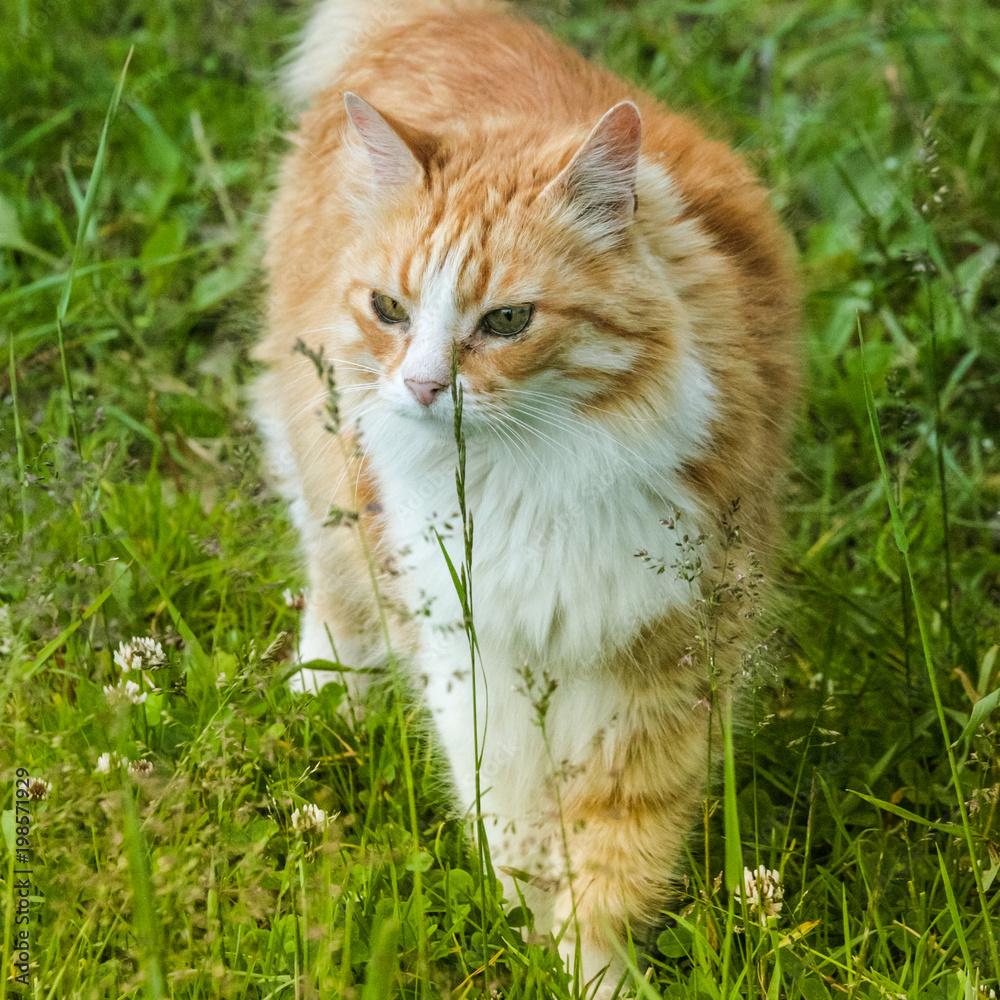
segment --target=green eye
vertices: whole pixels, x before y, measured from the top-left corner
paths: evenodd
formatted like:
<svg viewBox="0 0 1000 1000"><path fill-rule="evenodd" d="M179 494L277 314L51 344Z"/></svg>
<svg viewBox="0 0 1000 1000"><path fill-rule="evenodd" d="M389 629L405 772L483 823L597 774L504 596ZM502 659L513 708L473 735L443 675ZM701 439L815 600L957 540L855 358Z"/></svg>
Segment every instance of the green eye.
<svg viewBox="0 0 1000 1000"><path fill-rule="evenodd" d="M394 324L407 321L409 317L405 309L398 301L383 293L373 291L371 298L372 307L382 321L389 324Z"/></svg>
<svg viewBox="0 0 1000 1000"><path fill-rule="evenodd" d="M512 336L521 332L529 325L533 312L533 305L529 303L498 308L487 313L482 317L481 324L485 332L500 336Z"/></svg>

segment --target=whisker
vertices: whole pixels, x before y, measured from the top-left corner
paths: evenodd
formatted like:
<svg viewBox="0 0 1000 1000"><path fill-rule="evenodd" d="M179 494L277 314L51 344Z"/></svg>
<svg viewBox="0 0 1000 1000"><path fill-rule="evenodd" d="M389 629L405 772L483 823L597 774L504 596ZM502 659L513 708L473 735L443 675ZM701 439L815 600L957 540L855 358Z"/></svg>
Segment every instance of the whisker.
<svg viewBox="0 0 1000 1000"><path fill-rule="evenodd" d="M572 406L585 402L584 400L568 399L557 394L516 387L506 387L504 392L520 395L527 395L558 403L561 407ZM654 416L645 417L638 415L609 410L604 408L588 406L588 408L597 412L636 423L658 422L658 418Z"/></svg>
<svg viewBox="0 0 1000 1000"><path fill-rule="evenodd" d="M283 388L287 390L305 380L311 378L319 383L319 377L311 363L307 359L306 364L308 368L293 377L286 382L283 382ZM345 387L337 386L338 391ZM377 371L372 374L380 374ZM355 383L349 383L350 386Z"/></svg>
<svg viewBox="0 0 1000 1000"><path fill-rule="evenodd" d="M587 443L593 440L595 432L616 448L627 454L653 474L658 471L655 465L624 442L610 433L606 428L571 420L566 414L553 414L549 411L521 402L520 408L553 427L561 429Z"/></svg>
<svg viewBox="0 0 1000 1000"><path fill-rule="evenodd" d="M286 422L290 423L296 420L306 412L314 407L318 408L322 406L326 400L327 394L324 390L308 398L287 416Z"/></svg>
<svg viewBox="0 0 1000 1000"><path fill-rule="evenodd" d="M360 479L365 467L365 460L370 451L364 434L358 438L359 450L360 454L355 456L353 460L358 466L357 475L355 481L355 497L360 489ZM372 429L372 435L377 434L389 417L389 413L384 413Z"/></svg>
<svg viewBox="0 0 1000 1000"><path fill-rule="evenodd" d="M518 408L522 415L529 416L555 429L559 429L584 442L589 442L593 437L589 428L582 425L563 414L553 413L546 409L522 403Z"/></svg>
<svg viewBox="0 0 1000 1000"><path fill-rule="evenodd" d="M516 427L504 425L504 430L510 437L518 451L524 458L526 463L532 470L539 484L544 483L544 469L541 461L537 454L532 450L528 442L518 432Z"/></svg>
<svg viewBox="0 0 1000 1000"><path fill-rule="evenodd" d="M546 441L555 447L560 448L570 455L575 457L576 453L570 448L566 442L558 440L540 430L540 429L508 412L504 418L508 424L513 424L522 428L534 434L541 439Z"/></svg>
<svg viewBox="0 0 1000 1000"><path fill-rule="evenodd" d="M494 420L488 425L490 429L504 445L512 462L516 462L514 454L510 449L508 442L513 446L532 471L540 483L542 482L541 465L539 460L514 433L514 429L506 426L501 418Z"/></svg>
<svg viewBox="0 0 1000 1000"><path fill-rule="evenodd" d="M337 394L353 392L364 390L370 390L379 384L377 380L366 382L353 384L341 387L337 387Z"/></svg>
<svg viewBox="0 0 1000 1000"><path fill-rule="evenodd" d="M361 371L379 376L383 373L378 369L358 362L342 359L335 358L330 356L325 356L323 360L333 365L335 374L338 367L344 368L348 368L355 371Z"/></svg>
<svg viewBox="0 0 1000 1000"><path fill-rule="evenodd" d="M302 474L303 478L310 473L314 464L325 456L332 443L344 443L344 434L345 428L342 427L340 432L336 434L327 432L317 436L313 441L309 448L302 457L302 464L309 463ZM360 414L350 414L350 424L354 423L365 415L376 404L372 400L368 407L362 406ZM319 441L325 442L319 454L309 460ZM353 436L353 432L348 428L347 433Z"/></svg>
<svg viewBox="0 0 1000 1000"><path fill-rule="evenodd" d="M334 435L329 435L322 439L318 439L322 442L319 450L310 460L310 456L316 447L317 441L314 441L306 453L303 457L299 478L303 486L310 476L316 464L325 459L331 448L337 444L337 440Z"/></svg>

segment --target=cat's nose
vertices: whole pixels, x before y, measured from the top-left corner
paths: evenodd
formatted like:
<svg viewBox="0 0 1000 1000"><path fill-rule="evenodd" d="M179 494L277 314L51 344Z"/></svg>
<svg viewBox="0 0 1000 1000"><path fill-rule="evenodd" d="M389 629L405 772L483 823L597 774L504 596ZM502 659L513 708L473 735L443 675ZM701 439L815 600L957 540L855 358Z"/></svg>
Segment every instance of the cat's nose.
<svg viewBox="0 0 1000 1000"><path fill-rule="evenodd" d="M414 396L421 406L428 407L432 404L439 393L444 389L448 388L448 384L444 384L434 381L418 381L411 379L405 379L404 383Z"/></svg>

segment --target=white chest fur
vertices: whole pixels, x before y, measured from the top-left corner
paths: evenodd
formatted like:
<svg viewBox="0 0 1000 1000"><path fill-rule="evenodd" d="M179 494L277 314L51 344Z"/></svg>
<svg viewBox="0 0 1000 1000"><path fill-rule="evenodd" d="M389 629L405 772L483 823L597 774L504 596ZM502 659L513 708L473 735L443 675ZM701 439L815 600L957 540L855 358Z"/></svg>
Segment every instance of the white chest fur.
<svg viewBox="0 0 1000 1000"><path fill-rule="evenodd" d="M679 515L696 531L697 506L677 471L696 443L684 428L652 422L626 444L598 428L585 436L547 428L544 436L514 445L479 428L467 436L466 503L474 518L473 591L476 628L483 647L506 651L504 657L554 669L586 669L630 639L640 626L690 598L688 585L670 573L654 574L634 555L639 548L655 552L673 546L660 522ZM417 421L391 414L364 440L379 483L391 544L399 556L409 610L425 615L432 629L446 629L461 623L461 608L437 538L439 532L456 566L463 552L455 477L457 454L451 430L444 421Z"/></svg>
<svg viewBox="0 0 1000 1000"><path fill-rule="evenodd" d="M700 513L680 474L680 464L699 453L712 415L712 389L700 368L693 364L677 419L650 420L624 441L600 426L587 433L563 433L549 425L544 434L513 442L476 426L467 434L466 503L473 516L473 608L484 673L479 710L481 738L488 704L489 728L483 770L491 789L488 808L506 817L524 813L555 760L584 760L599 733L612 740L623 707L622 696L601 665L631 641L642 626L691 601L689 585L672 573L655 574L634 554L640 549L669 556L675 540L660 521L677 515L695 535ZM388 534L398 558L404 601L422 623L420 649L414 666L466 805L474 798L470 662L460 603L438 539L439 533L456 567L462 561L463 545L455 476L457 453L451 427L446 420L415 420L403 414L382 412L364 428L364 444L379 484ZM543 745L523 675L526 666L540 679L544 673L560 683L547 718L548 749Z"/></svg>

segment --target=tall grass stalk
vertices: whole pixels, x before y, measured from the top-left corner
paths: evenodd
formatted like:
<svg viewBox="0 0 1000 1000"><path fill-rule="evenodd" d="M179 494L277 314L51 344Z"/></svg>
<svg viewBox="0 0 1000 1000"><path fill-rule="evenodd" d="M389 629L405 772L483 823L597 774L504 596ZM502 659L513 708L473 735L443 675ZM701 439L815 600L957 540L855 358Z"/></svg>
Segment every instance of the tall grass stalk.
<svg viewBox="0 0 1000 1000"><path fill-rule="evenodd" d="M957 638L954 623L952 559L950 539L949 510L945 472L944 452L936 313L930 285L925 271L921 277L927 305L930 335L933 396L934 400L933 423L935 443L935 463L941 507L942 529L942 542L945 577L945 604L946 622L950 637L954 642Z"/></svg>
<svg viewBox="0 0 1000 1000"><path fill-rule="evenodd" d="M924 660L946 752L977 894L982 914L995 977L1000 981L1000 961L996 933L989 916L989 908L959 776L957 764L938 685L925 622L909 556L909 542L899 509L891 488L874 396L865 358L865 345L861 322L858 315L857 328L861 349L861 366L868 417L894 533L895 544L901 555L910 584L914 618L918 628Z"/></svg>
<svg viewBox="0 0 1000 1000"><path fill-rule="evenodd" d="M954 931L959 944L965 966L971 972L974 966L960 915L958 909L950 875L939 847L937 855L942 881L946 896L948 911L952 919Z"/></svg>
<svg viewBox="0 0 1000 1000"><path fill-rule="evenodd" d="M26 537L28 532L27 487L25 451L22 427L20 420L18 397L17 376L14 351L14 336L12 330L8 336L9 350L9 368L12 402L12 411L14 424L20 488L22 523L22 539Z"/></svg>
<svg viewBox="0 0 1000 1000"><path fill-rule="evenodd" d="M69 267L56 313L56 328L64 385L67 393L69 417L75 445L79 453L81 445L72 381L67 363L64 339L64 325L73 286L74 278L82 253L83 244L104 169L109 129L118 109L134 48L130 48L106 115L87 189L79 215L76 237Z"/></svg>
<svg viewBox="0 0 1000 1000"><path fill-rule="evenodd" d="M416 805L415 787L413 779L409 733L404 707L404 698L399 693L395 699L397 719L400 729L400 744L410 824L414 852L419 852L419 826ZM417 911L417 940L419 977L418 982L419 995L424 995L429 973L427 958L427 937L422 875L419 865L414 865L412 871L414 886L413 894ZM393 674L398 677L398 667L393 663Z"/></svg>
<svg viewBox="0 0 1000 1000"><path fill-rule="evenodd" d="M405 706L407 698L406 692L397 689L394 701L396 717L400 735L400 748L407 800L408 816L414 853L419 851L419 826L411 754L411 743ZM429 975L427 948L426 908L424 898L422 870L419 865L414 865L412 870L413 882L413 896L417 912L417 931L418 995L424 996ZM392 649L392 642L378 585L374 557L359 525L359 531L378 610L383 639L389 652L388 663L390 675L395 682L400 676L400 666ZM347 451L343 441L338 437L342 450Z"/></svg>
<svg viewBox="0 0 1000 1000"><path fill-rule="evenodd" d="M733 739L732 697L722 691L720 700L720 724L723 737L724 802L725 880L729 901L723 950L722 973L722 997L728 996L729 984L731 944L733 931L735 891L742 885L743 867L738 816L735 768L735 755Z"/></svg>
<svg viewBox="0 0 1000 1000"><path fill-rule="evenodd" d="M58 993L61 981L69 968L74 957L88 939L93 926L94 914L92 909L87 915L73 941L60 967L53 980L49 991L45 996L45 1000L53 1000L62 995Z"/></svg>
<svg viewBox="0 0 1000 1000"><path fill-rule="evenodd" d="M147 847L142 830L136 799L137 793L129 778L123 774L121 794L125 812L125 836L132 889L132 912L133 926L138 943L140 963L145 976L146 992L150 1000L162 1000L166 996L160 927Z"/></svg>
<svg viewBox="0 0 1000 1000"><path fill-rule="evenodd" d="M481 660L473 613L472 568L474 530L473 516L466 503L466 444L462 421L463 403L463 391L458 379L458 343L453 342L451 357L451 393L454 415L454 436L457 450L456 477L456 490L462 526L463 555L460 567L456 569L439 532L435 532L462 608L464 629L469 645L472 690L476 843L477 872L480 882L480 899L484 981L489 967L488 928L489 924L487 882L489 878L491 893L493 888L493 873L482 813L481 771L488 720L488 690L486 694L486 716L484 720L483 739L481 744L478 725L479 711L477 687L480 674ZM483 675L484 692L486 680Z"/></svg>

